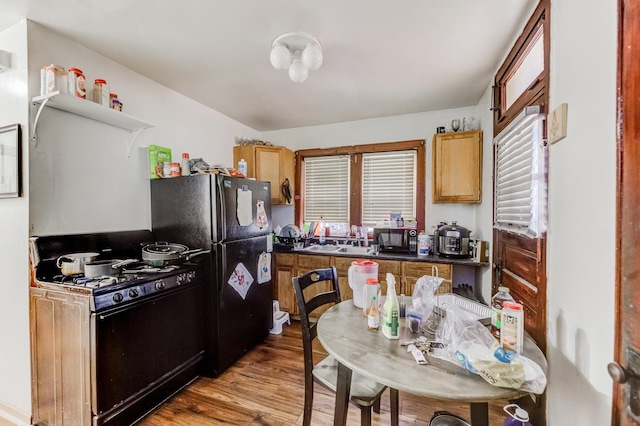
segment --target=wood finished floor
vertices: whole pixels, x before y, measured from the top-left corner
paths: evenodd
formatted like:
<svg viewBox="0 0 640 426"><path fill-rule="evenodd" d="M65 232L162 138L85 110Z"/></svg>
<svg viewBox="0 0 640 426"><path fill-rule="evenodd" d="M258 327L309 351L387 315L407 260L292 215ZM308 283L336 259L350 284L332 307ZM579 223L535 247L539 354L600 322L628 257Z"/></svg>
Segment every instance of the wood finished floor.
<svg viewBox="0 0 640 426"><path fill-rule="evenodd" d="M233 366L216 379L199 378L174 396L140 422L139 426L204 426L224 424L235 425L302 425L302 417L304 394L303 359L299 322L293 321L291 326L285 325L282 335L269 335L265 341L249 352ZM445 410L469 419L468 405L436 400L400 393L400 425L427 425L435 411ZM314 407L312 425L333 425L334 394L319 385L315 385ZM388 390L383 397L380 415L373 413L372 425L390 425ZM502 426L505 416L502 408L508 401L499 401L490 405L490 426ZM348 426L359 426L360 414L359 409L350 404L348 416ZM321 345L316 343L317 360L326 355Z"/></svg>

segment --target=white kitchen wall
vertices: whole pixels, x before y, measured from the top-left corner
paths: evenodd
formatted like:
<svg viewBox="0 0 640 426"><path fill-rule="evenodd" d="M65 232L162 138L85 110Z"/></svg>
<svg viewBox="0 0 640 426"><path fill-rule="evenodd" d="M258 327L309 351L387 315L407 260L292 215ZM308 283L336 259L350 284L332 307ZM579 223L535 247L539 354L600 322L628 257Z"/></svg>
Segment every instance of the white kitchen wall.
<svg viewBox="0 0 640 426"><path fill-rule="evenodd" d="M0 269L2 276L0 283L0 361L0 417L22 425L29 424L31 409L28 288L29 273L28 252L29 222L29 193L19 198L0 199ZM21 22L0 33L0 49L11 53L11 68L0 74L0 126L21 123L23 132L23 187L27 189L29 184L28 173L28 137L29 109L27 85L28 72L27 45L27 28L25 22Z"/></svg>
<svg viewBox="0 0 640 426"><path fill-rule="evenodd" d="M561 103L568 103L568 121L567 138L549 147L549 217L547 265L548 271L548 357L550 369L548 392L548 416L550 426L574 424L598 426L610 424L612 385L605 366L613 360L614 339L615 281L616 165L616 97L617 1L593 0L587 5L581 0L552 1L551 19L550 110L556 109Z"/></svg>
<svg viewBox="0 0 640 426"><path fill-rule="evenodd" d="M469 107L364 120L327 125L288 129L261 133L261 138L277 145L283 145L293 150L342 146L421 139L425 140L427 148L427 169L425 198L426 202L425 211L427 227L442 221L450 222L454 220L473 231L474 235L481 231L475 227L477 205L431 204L432 181L430 172L432 161L431 149L433 136L438 126L443 126L453 119L474 116L477 120L476 106ZM287 223L293 223L294 215L292 206L277 207L274 219Z"/></svg>
<svg viewBox="0 0 640 426"><path fill-rule="evenodd" d="M28 239L30 235L88 232L150 228L150 213L147 145L155 144L172 148L175 158L180 158L182 152L189 152L192 158L200 157L211 164L232 164L235 137L258 138L258 132L158 84L31 21L24 21L0 34L0 48L12 54L12 68L0 74L0 125L19 123L23 125L24 180L25 195L19 199L0 199L0 269L4 273L0 289L0 350L0 416L19 424L28 424L31 410L28 289L29 285ZM29 143L31 98L40 94L40 66L51 63L77 67L83 70L88 79L104 78L124 103L124 112L156 125L138 135L129 158L127 152L130 135L124 130L51 108L44 108L37 130L39 143Z"/></svg>
<svg viewBox="0 0 640 426"><path fill-rule="evenodd" d="M31 168L31 234L36 235L63 233L90 232L150 228L150 208L147 146L154 144L171 148L174 160L180 161L182 152L188 152L192 158L201 157L210 164L233 164L232 148L236 137L257 138L257 132L215 111L181 95L37 24L29 21L29 97L39 96L41 66L52 63L82 69L87 79L87 89L92 88L94 79L103 78L124 104L123 112L155 125L152 129L143 130L135 140L129 158L126 151L132 136L125 130L52 108L45 108L37 128L38 144L32 147L30 159Z"/></svg>

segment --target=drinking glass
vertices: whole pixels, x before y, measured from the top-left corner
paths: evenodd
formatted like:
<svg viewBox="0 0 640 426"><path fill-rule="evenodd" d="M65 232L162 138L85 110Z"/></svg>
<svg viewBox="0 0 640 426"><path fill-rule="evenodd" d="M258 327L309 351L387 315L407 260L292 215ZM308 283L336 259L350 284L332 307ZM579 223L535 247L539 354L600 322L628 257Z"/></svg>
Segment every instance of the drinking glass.
<svg viewBox="0 0 640 426"><path fill-rule="evenodd" d="M460 129L460 120L458 119L453 119L451 123L452 130L455 132L459 131Z"/></svg>

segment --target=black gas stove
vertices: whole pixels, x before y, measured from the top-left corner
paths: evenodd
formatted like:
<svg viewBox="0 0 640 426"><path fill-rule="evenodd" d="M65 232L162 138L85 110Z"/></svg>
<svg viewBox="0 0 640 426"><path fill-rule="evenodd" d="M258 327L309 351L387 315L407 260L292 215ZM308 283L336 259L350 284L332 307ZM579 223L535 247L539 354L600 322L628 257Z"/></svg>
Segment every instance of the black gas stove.
<svg viewBox="0 0 640 426"><path fill-rule="evenodd" d="M94 277L86 277L82 274L66 275L57 274L49 278L40 278L37 283L41 288L46 286L76 292L82 292L91 295L91 311L96 312L119 305L127 304L151 296L160 292L165 292L177 287L188 285L196 281L198 274L198 265L189 263L178 266L170 266L162 268L150 268L145 265L129 267L120 274Z"/></svg>
<svg viewBox="0 0 640 426"><path fill-rule="evenodd" d="M30 306L32 318L32 373L37 395L34 402L34 424L54 424L64 416L71 424L101 426L124 426L133 424L167 398L198 376L204 356L204 284L202 271L197 263L185 262L163 267L150 266L139 260L142 247L154 240L150 231L127 231L122 232L32 237L30 243L32 278L30 292ZM69 254L85 252L99 253L96 260L126 259L131 261L112 275L87 277L83 274L64 275L56 263L59 258ZM58 370L72 373L55 374ZM75 405L64 401L79 401Z"/></svg>
<svg viewBox="0 0 640 426"><path fill-rule="evenodd" d="M153 239L149 231L125 231L125 232L37 237L32 238L32 256L35 260L36 282L37 286L91 295L91 310L95 312L116 306L126 304L197 281L199 273L197 264L188 262L177 265L169 265L161 267L151 266L130 256L135 255L140 256L141 247ZM125 265L119 274L94 277L87 277L83 274L62 275L55 261L69 252L94 250L99 253L100 260L129 258L129 263Z"/></svg>

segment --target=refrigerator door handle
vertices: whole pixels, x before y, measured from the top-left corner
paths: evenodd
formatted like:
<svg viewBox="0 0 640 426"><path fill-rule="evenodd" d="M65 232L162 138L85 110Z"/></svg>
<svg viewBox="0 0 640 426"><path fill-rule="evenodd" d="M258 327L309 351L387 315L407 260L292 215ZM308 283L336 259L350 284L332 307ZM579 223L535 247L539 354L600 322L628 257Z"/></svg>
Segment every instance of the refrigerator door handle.
<svg viewBox="0 0 640 426"><path fill-rule="evenodd" d="M226 205L225 194L224 190L222 186L223 177L217 174L215 177L216 192L217 196L215 208L217 212L218 216L218 241L225 241L227 237L226 226L227 221L224 206Z"/></svg>

